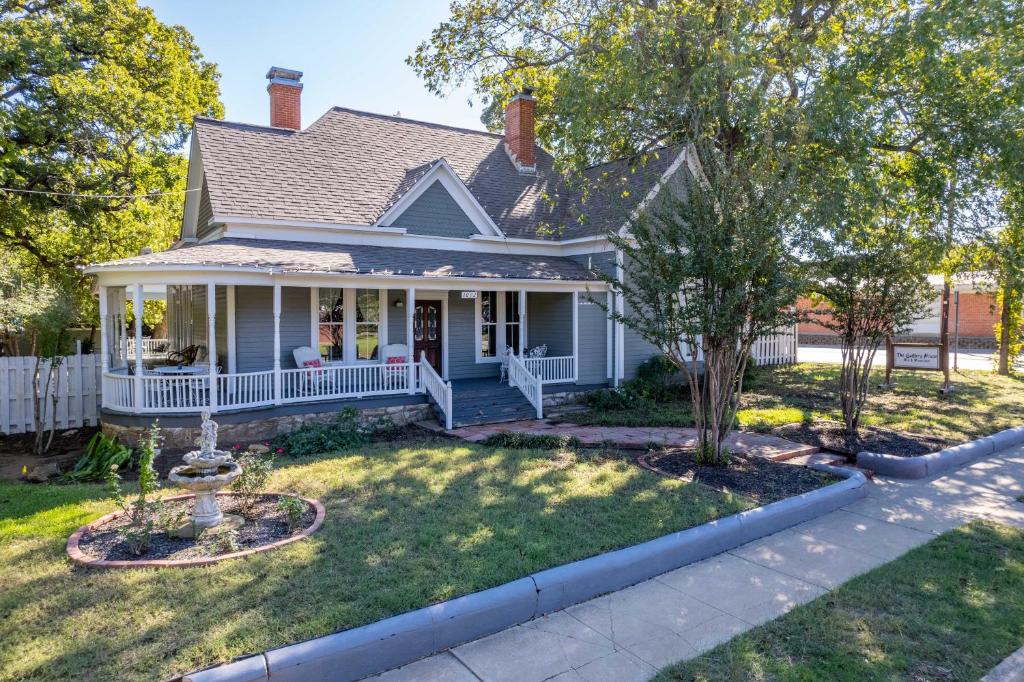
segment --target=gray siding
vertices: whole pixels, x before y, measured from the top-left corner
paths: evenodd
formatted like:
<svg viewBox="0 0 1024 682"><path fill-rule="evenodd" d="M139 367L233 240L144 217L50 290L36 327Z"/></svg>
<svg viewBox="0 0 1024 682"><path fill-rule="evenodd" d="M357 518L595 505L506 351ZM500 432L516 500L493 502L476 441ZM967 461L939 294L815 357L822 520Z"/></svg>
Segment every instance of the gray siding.
<svg viewBox="0 0 1024 682"><path fill-rule="evenodd" d="M440 182L435 180L426 191L409 206L390 226L406 228L409 233L415 234L448 237L465 238L479 233L475 226Z"/></svg>
<svg viewBox="0 0 1024 682"><path fill-rule="evenodd" d="M624 357L623 361L624 379L628 380L634 377L638 366L653 356L661 354L660 350L641 336L627 325L624 329ZM627 262L624 266L624 275L627 281L641 269L633 267ZM631 312L627 301L625 312L627 316Z"/></svg>
<svg viewBox="0 0 1024 682"><path fill-rule="evenodd" d="M236 323L236 364L238 372L266 371L273 368L273 287L237 286L236 291L235 319ZM297 347L310 345L310 296L308 288L283 287L281 301L281 369L296 368L292 351Z"/></svg>
<svg viewBox="0 0 1024 682"><path fill-rule="evenodd" d="M223 372L228 372L228 365L227 318L227 286L216 286L216 334L215 334L217 354L217 365L221 367Z"/></svg>
<svg viewBox="0 0 1024 682"><path fill-rule="evenodd" d="M236 370L241 373L269 370L273 368L273 288L265 286L236 286L235 320L236 328Z"/></svg>
<svg viewBox="0 0 1024 682"><path fill-rule="evenodd" d="M462 299L459 291L449 291L448 315L449 379L475 378L497 376L499 372L499 363L476 363L475 356L475 301L471 299Z"/></svg>
<svg viewBox="0 0 1024 682"><path fill-rule="evenodd" d="M213 231L213 227L208 223L213 215L212 205L209 196L209 192L205 174L204 175L200 197L200 201L197 220L196 233L197 238L201 239Z"/></svg>
<svg viewBox="0 0 1024 682"><path fill-rule="evenodd" d="M530 348L544 344L548 346L548 356L566 356L572 354L572 295L568 293L549 293L527 292L527 343Z"/></svg>
<svg viewBox="0 0 1024 682"><path fill-rule="evenodd" d="M310 292L309 288L289 287L282 287L280 331L281 345L281 368L287 369L296 367L292 351L297 347L310 346L311 326L311 315ZM271 313L271 336L273 332L273 319ZM272 357L272 350L266 354Z"/></svg>
<svg viewBox="0 0 1024 682"><path fill-rule="evenodd" d="M402 344L406 343L406 318L407 312L405 291L399 290L389 290L387 298L388 312L388 322L387 327L389 344ZM400 300L404 303L402 308L396 308L395 303Z"/></svg>
<svg viewBox="0 0 1024 682"><path fill-rule="evenodd" d="M615 252L612 251L589 254L583 254L568 256L569 259L579 263L585 267L590 267L612 277L615 275Z"/></svg>
<svg viewBox="0 0 1024 682"><path fill-rule="evenodd" d="M578 359L577 380L578 384L592 384L606 382L608 377L607 332L607 317L605 311L599 306L585 300L581 294L578 309Z"/></svg>
<svg viewBox="0 0 1024 682"><path fill-rule="evenodd" d="M192 295L191 299L192 307L193 343L202 346L202 351L198 357L203 361L207 361L206 352L208 347L207 338L207 327L206 286L202 285L194 285L192 288Z"/></svg>

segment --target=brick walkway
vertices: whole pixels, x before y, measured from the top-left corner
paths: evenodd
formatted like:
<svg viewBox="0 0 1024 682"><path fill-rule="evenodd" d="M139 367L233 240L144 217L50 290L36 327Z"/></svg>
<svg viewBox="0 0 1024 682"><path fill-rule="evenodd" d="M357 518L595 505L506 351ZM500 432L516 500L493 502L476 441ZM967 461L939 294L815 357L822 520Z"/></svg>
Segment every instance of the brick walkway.
<svg viewBox="0 0 1024 682"><path fill-rule="evenodd" d="M655 427L626 427L584 426L550 420L530 420L504 423L456 428L448 433L473 442L479 442L494 434L502 432L513 432L544 435L550 434L574 436L587 446L599 446L609 442L626 449L645 448L651 443L672 447L693 447L696 442L696 430L691 428ZM734 431L725 441L733 451L779 460L816 453L818 448L797 443L773 435Z"/></svg>
<svg viewBox="0 0 1024 682"><path fill-rule="evenodd" d="M866 498L824 516L653 579L463 645L380 676L378 682L494 682L505 680L518 682L615 680L623 682L646 680L667 664L693 657L834 588L853 577L892 560L945 531L980 517L1024 527L1024 505L1014 499L1024 491L1024 446L1017 446L980 460L940 478L911 481L876 480Z"/></svg>

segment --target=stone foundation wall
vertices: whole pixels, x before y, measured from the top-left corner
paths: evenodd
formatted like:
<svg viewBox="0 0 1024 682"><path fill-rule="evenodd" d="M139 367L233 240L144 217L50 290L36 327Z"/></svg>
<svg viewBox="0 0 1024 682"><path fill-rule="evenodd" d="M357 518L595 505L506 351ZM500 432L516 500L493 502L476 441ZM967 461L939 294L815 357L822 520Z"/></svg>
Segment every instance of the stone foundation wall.
<svg viewBox="0 0 1024 682"><path fill-rule="evenodd" d="M328 423L337 417L337 411L279 416L236 423L219 423L218 440L221 446L228 447L235 443L247 443L269 440L277 436L294 430L308 423ZM414 422L435 418L430 404L414 404L360 409L360 421L365 424L380 419L386 419L398 426L404 426ZM169 449L185 449L194 447L201 430L197 427L174 427L161 429L164 440L163 447ZM116 436L122 443L134 444L143 436L148 426L126 426L103 421L102 430L107 436Z"/></svg>
<svg viewBox="0 0 1024 682"><path fill-rule="evenodd" d="M544 395L543 400L544 407L553 407L584 402L586 395L592 391L568 391L566 392L548 394Z"/></svg>

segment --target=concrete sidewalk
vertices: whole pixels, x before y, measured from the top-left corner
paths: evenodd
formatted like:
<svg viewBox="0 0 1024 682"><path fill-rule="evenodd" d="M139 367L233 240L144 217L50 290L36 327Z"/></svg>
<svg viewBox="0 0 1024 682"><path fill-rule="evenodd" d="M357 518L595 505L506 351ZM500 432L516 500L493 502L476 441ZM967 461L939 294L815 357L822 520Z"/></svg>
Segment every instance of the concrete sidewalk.
<svg viewBox="0 0 1024 682"><path fill-rule="evenodd" d="M809 601L857 575L892 560L940 533L980 517L1024 527L1024 505L1014 499L1024 492L1024 445L999 452L943 477L913 481L876 480L866 498L830 514L659 577L444 652L372 679L390 682L411 680L444 682L501 681L647 680L667 664L694 657L739 633L781 615L798 604Z"/></svg>

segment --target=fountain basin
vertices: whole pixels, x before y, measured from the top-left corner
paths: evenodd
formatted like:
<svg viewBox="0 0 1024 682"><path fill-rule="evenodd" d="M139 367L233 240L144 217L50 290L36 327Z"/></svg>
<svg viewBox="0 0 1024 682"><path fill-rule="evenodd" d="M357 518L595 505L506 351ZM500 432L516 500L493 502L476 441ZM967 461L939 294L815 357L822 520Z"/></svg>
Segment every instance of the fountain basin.
<svg viewBox="0 0 1024 682"><path fill-rule="evenodd" d="M229 459L210 469L205 466L208 460L204 460L202 468L192 464L180 465L171 469L168 478L171 482L196 494L192 517L192 521L196 528L203 529L219 526L225 520L216 498L216 492L229 484L242 473L242 468L238 463ZM192 462L198 461L193 457Z"/></svg>

